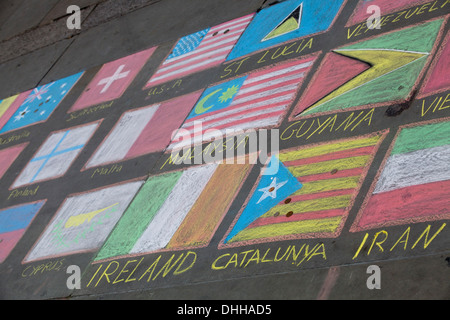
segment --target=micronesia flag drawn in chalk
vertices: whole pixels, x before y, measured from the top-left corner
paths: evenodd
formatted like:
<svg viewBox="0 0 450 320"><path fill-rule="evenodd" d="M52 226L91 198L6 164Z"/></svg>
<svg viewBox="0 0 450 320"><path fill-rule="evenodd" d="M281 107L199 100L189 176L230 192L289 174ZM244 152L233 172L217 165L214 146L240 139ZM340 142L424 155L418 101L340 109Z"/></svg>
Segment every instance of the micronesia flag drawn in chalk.
<svg viewBox="0 0 450 320"><path fill-rule="evenodd" d="M255 14L251 14L198 32L181 38L170 54L147 84L147 88L197 72L219 65L224 62L251 20Z"/></svg>
<svg viewBox="0 0 450 320"><path fill-rule="evenodd" d="M268 69L264 69L236 79L211 87L206 90L182 127L179 133L175 136L169 149L178 149L194 143L206 142L213 137L214 132L207 130L243 130L267 127L277 125L282 119L287 109L293 101L300 86L314 63L316 56L308 57L285 62ZM195 122L201 122L202 126L201 132L195 126ZM191 139L184 139L188 130Z"/></svg>

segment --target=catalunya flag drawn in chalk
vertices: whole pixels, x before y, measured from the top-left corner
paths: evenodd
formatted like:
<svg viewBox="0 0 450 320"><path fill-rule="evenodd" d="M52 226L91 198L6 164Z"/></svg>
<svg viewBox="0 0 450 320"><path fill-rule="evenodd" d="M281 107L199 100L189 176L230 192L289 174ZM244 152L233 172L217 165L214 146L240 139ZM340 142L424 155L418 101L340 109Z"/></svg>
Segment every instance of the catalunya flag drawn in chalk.
<svg viewBox="0 0 450 320"><path fill-rule="evenodd" d="M203 247L209 244L217 228L249 172L251 165L247 164L223 165L210 164L188 169L184 171L173 172L157 176L150 177L131 204L100 251L96 259L98 261L131 254L141 254L163 250L173 250L197 247Z"/></svg>
<svg viewBox="0 0 450 320"><path fill-rule="evenodd" d="M182 138L183 133L174 137L169 149L181 148L192 143L196 144L207 141L212 137L205 132L210 129L225 130L241 130L261 128L276 125L282 120L287 109L292 103L299 88L312 66L316 58L316 56L285 62L263 70L208 88L204 93L181 128L190 133L191 141ZM195 130L195 123L201 121L203 131Z"/></svg>
<svg viewBox="0 0 450 320"><path fill-rule="evenodd" d="M359 192L360 187L375 154L384 136L379 134L352 139L322 144L282 152L277 156L273 156L271 163L278 160L280 169L275 176L263 175L249 197L246 204L236 219L225 238L221 246L238 246L247 244L300 238L337 237L343 225L352 206L353 200Z"/></svg>
<svg viewBox="0 0 450 320"><path fill-rule="evenodd" d="M365 207L359 215L358 220L353 229L357 230L375 228L379 226L402 224L406 221L415 222L445 219L450 218L450 121L445 121L401 129L381 174Z"/></svg>
<svg viewBox="0 0 450 320"><path fill-rule="evenodd" d="M1 127L0 134L15 130L42 122L46 121L81 77L84 73L82 72L66 78L38 87L21 95L0 101L0 125Z"/></svg>
<svg viewBox="0 0 450 320"><path fill-rule="evenodd" d="M33 220L45 203L45 201L42 201L29 204L26 204L1 210L0 215L0 263L3 263L20 240Z"/></svg>
<svg viewBox="0 0 450 320"><path fill-rule="evenodd" d="M224 62L226 58L253 17L252 14L228 22L209 29L203 30L180 39L171 53L146 85L147 88L175 79L179 78L219 65Z"/></svg>

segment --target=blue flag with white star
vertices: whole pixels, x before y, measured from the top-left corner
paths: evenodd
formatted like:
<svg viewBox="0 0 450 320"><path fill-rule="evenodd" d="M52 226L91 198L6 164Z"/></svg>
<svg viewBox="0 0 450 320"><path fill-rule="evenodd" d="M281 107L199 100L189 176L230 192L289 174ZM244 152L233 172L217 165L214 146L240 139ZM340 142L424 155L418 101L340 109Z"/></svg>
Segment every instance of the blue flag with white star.
<svg viewBox="0 0 450 320"><path fill-rule="evenodd" d="M68 77L36 88L32 91L24 102L0 131L0 134L22 128L41 122L46 121L76 83L82 76L83 72L76 74Z"/></svg>
<svg viewBox="0 0 450 320"><path fill-rule="evenodd" d="M229 241L241 231L246 228L257 219L266 213L271 209L283 201L288 197L302 188L303 186L281 162L277 156L272 156L270 166L278 167L277 173L273 175L262 175L260 180L253 194L249 200L244 210L235 225L233 229L226 238L225 243ZM274 162L278 162L276 166Z"/></svg>

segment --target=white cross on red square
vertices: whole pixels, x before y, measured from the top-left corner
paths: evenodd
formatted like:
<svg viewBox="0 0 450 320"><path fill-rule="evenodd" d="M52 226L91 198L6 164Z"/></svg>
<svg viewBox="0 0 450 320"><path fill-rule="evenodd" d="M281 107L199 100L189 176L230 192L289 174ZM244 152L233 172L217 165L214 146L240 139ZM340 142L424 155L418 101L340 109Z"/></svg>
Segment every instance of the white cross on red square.
<svg viewBox="0 0 450 320"><path fill-rule="evenodd" d="M72 112L120 98L131 84L156 49L155 47L106 64L100 69L96 75L70 110Z"/></svg>

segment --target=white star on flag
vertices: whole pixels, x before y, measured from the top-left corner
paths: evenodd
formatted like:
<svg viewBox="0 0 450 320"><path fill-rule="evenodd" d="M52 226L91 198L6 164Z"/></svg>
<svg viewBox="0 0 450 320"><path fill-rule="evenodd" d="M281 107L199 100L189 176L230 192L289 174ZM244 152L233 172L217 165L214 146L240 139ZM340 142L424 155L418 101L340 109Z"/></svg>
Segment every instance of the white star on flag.
<svg viewBox="0 0 450 320"><path fill-rule="evenodd" d="M264 193L257 203L258 204L260 203L267 198L270 197L274 200L277 196L277 190L278 190L284 186L288 181L280 182L282 183L277 184L277 178L274 178L270 186L257 190Z"/></svg>

